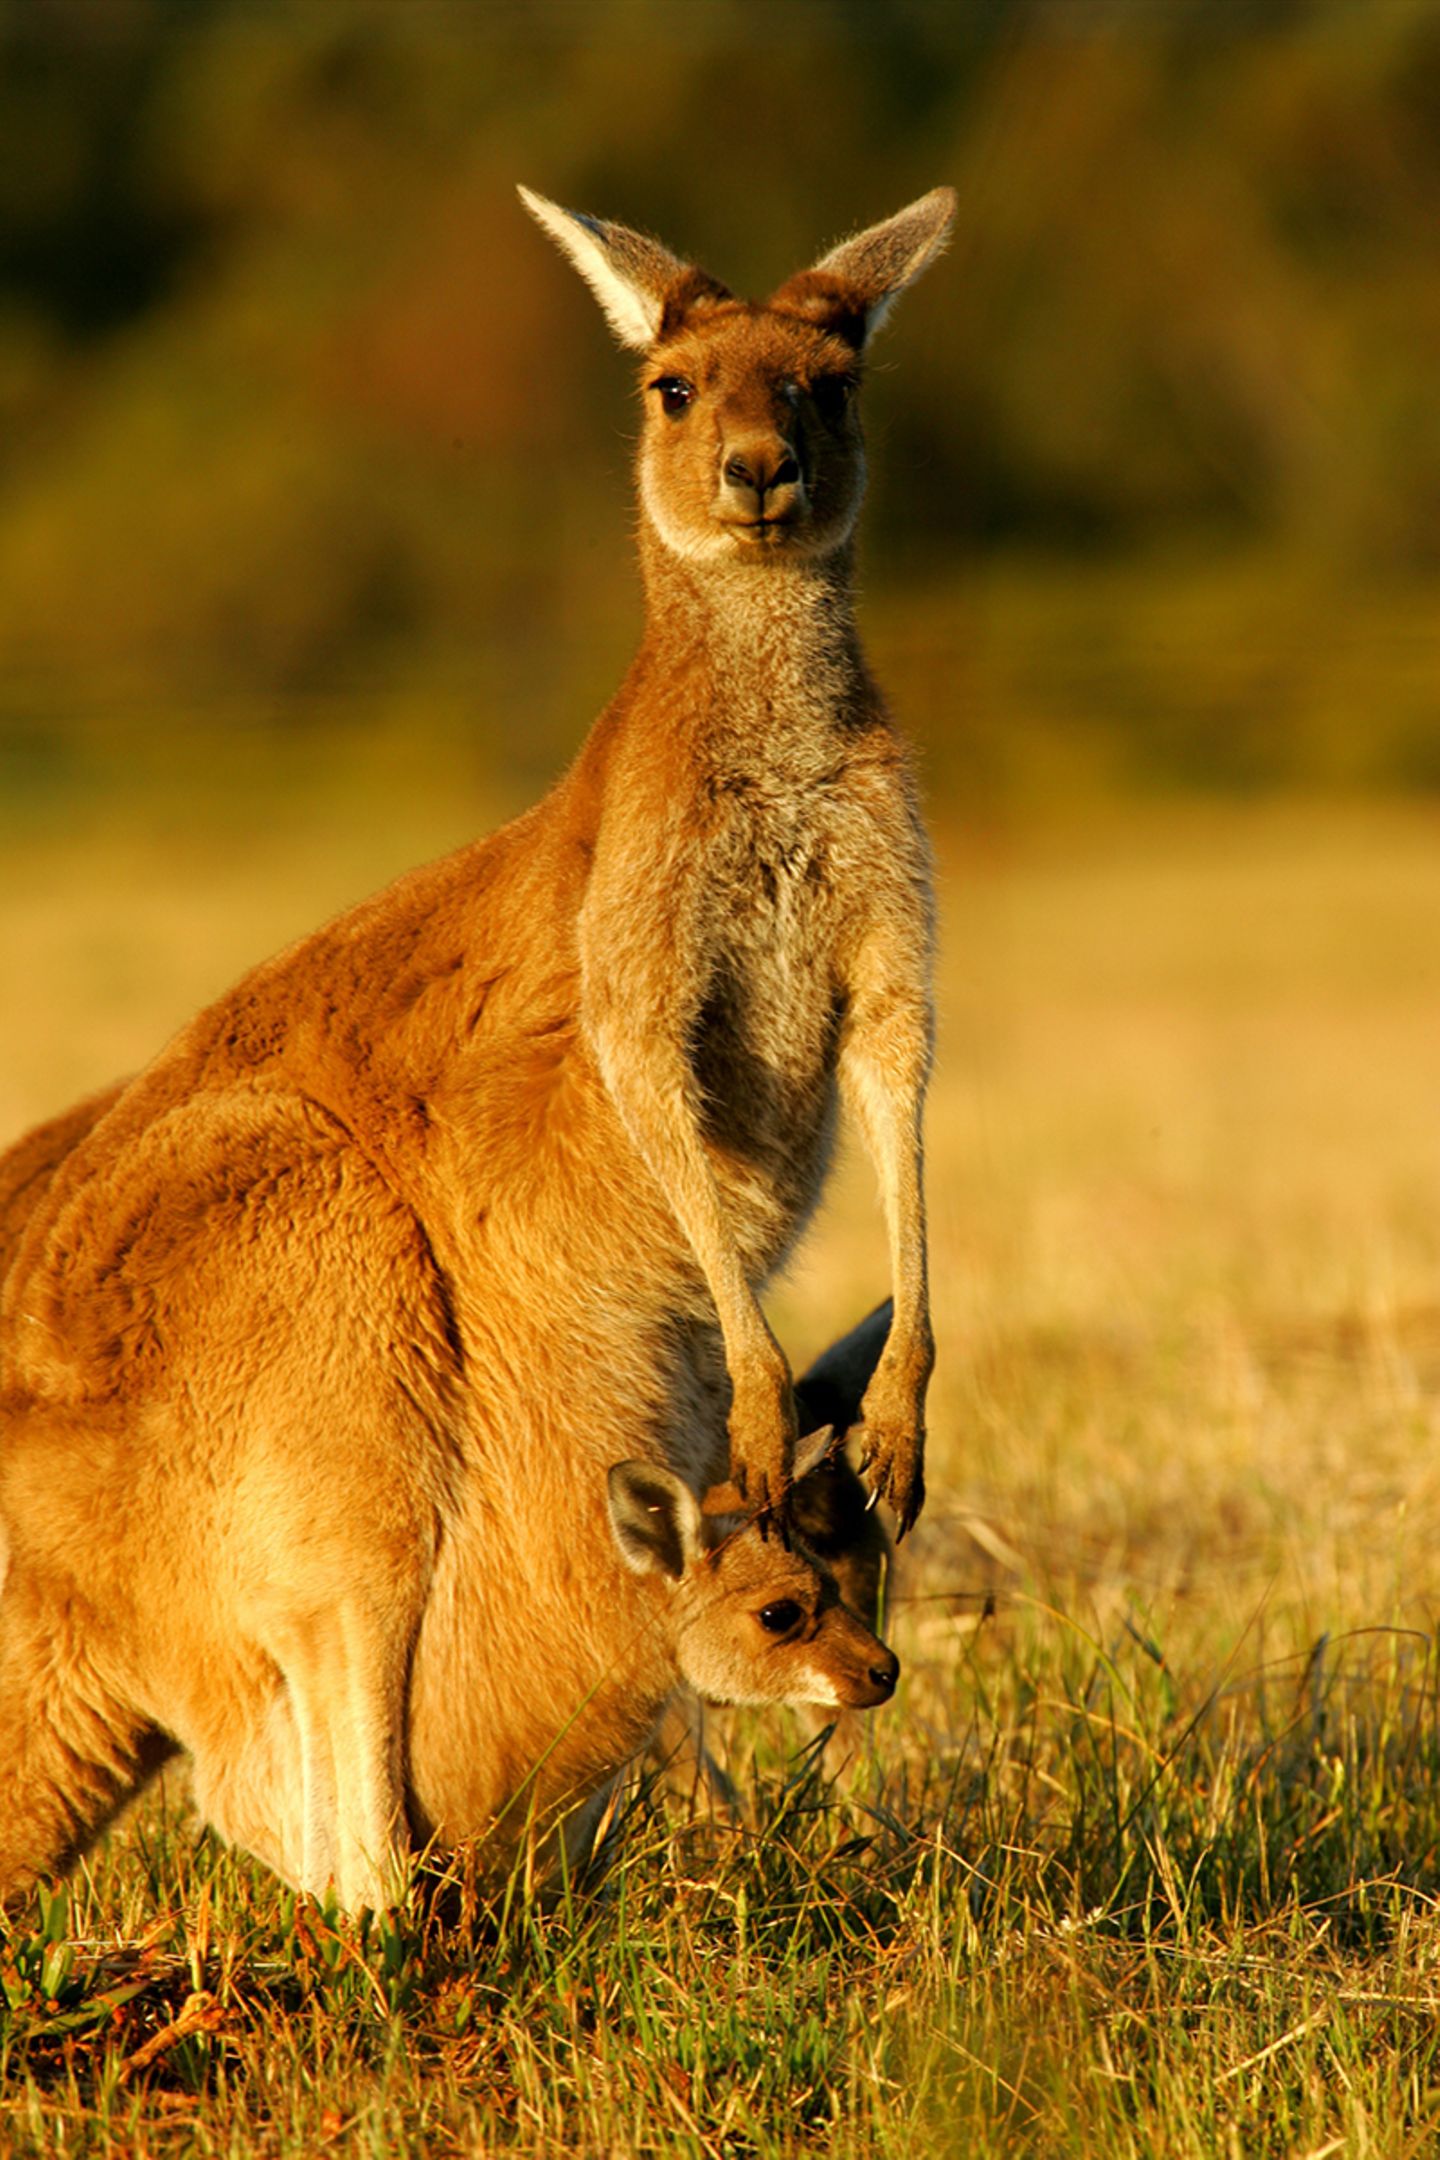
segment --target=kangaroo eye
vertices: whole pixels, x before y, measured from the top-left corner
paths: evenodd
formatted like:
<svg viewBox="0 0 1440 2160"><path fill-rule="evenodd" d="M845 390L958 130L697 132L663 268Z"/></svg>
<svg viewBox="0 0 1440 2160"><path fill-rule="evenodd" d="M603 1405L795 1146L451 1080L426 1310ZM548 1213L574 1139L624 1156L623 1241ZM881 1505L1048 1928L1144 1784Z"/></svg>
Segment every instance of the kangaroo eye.
<svg viewBox="0 0 1440 2160"><path fill-rule="evenodd" d="M811 386L811 395L820 418L828 426L836 426L843 418L856 387L853 379L847 376L832 375L819 377Z"/></svg>
<svg viewBox="0 0 1440 2160"><path fill-rule="evenodd" d="M695 386L686 379L673 376L657 378L649 387L658 392L663 410L667 416L674 418L681 416L687 409L695 397Z"/></svg>
<svg viewBox="0 0 1440 2160"><path fill-rule="evenodd" d="M778 1600L761 1609L758 1615L761 1626L769 1633L779 1636L789 1633L803 1618L802 1608L794 1600Z"/></svg>

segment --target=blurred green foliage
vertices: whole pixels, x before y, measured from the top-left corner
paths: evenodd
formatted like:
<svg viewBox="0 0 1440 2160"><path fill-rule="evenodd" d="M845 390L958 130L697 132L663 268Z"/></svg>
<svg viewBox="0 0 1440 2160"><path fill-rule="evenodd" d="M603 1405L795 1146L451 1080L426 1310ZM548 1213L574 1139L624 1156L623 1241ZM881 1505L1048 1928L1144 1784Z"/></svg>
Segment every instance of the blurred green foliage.
<svg viewBox="0 0 1440 2160"><path fill-rule="evenodd" d="M878 354L869 406L878 452L865 555L867 617L882 665L925 742L934 786L988 798L1082 784L1263 786L1314 781L1440 787L1440 7L1419 0L451 0L0 0L0 790L66 764L49 746L120 726L303 726L336 709L467 727L498 784L529 784L563 758L618 675L639 618L627 542L630 374L587 295L517 206L514 181L653 229L741 289L761 292L842 232L949 178L962 204L952 259L911 297Z"/></svg>

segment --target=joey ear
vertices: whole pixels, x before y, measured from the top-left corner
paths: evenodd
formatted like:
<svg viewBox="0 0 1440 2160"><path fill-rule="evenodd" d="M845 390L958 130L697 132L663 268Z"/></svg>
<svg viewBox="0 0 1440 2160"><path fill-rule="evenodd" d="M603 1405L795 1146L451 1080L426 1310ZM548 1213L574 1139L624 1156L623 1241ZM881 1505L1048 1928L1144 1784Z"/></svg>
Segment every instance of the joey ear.
<svg viewBox="0 0 1440 2160"><path fill-rule="evenodd" d="M625 1565L638 1574L658 1573L678 1581L703 1549L699 1506L689 1488L670 1470L645 1460L630 1460L612 1466L607 1475L607 1499L612 1532Z"/></svg>
<svg viewBox="0 0 1440 2160"><path fill-rule="evenodd" d="M838 1436L834 1428L828 1425L823 1425L802 1437L796 1448L792 1472L793 1482L797 1484L824 1463L838 1447Z"/></svg>
<svg viewBox="0 0 1440 2160"><path fill-rule="evenodd" d="M699 301L729 297L724 288L671 253L658 242L625 226L561 207L522 185L517 190L526 208L558 244L590 286L622 345L646 351L668 330L675 328L687 306Z"/></svg>
<svg viewBox="0 0 1440 2160"><path fill-rule="evenodd" d="M817 1425L831 1425L842 1435L857 1421L863 1399L889 1334L893 1313L893 1301L887 1298L844 1336L828 1347L795 1383L795 1401L802 1434Z"/></svg>
<svg viewBox="0 0 1440 2160"><path fill-rule="evenodd" d="M788 280L771 298L770 305L785 312L799 313L842 336L858 350L864 347L903 290L914 282L947 245L956 209L955 190L945 185L930 192L889 219L864 230L837 245L811 267Z"/></svg>

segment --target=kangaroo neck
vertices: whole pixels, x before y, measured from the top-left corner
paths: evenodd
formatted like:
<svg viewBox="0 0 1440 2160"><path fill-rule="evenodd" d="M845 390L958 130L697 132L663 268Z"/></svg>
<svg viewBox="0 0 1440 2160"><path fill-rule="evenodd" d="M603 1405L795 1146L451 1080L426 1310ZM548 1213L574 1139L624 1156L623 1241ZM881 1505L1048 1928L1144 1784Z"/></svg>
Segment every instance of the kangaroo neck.
<svg viewBox="0 0 1440 2160"><path fill-rule="evenodd" d="M767 743L776 751L788 743L816 743L854 728L873 713L875 701L855 622L849 547L821 561L695 562L675 556L648 527L640 539L646 598L646 624L636 667L665 694L682 687L684 704L695 725L719 741Z"/></svg>

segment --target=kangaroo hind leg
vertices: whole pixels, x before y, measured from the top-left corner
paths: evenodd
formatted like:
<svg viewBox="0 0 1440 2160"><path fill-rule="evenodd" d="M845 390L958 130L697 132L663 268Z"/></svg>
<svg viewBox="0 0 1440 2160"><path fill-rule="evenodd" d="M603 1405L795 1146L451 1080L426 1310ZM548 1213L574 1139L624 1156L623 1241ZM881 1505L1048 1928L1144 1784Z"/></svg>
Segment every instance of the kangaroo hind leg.
<svg viewBox="0 0 1440 2160"><path fill-rule="evenodd" d="M333 1890L346 1910L383 1910L399 1902L405 1887L408 1845L403 1782L405 1693L411 1645L407 1632L358 1596L319 1611L288 1615L266 1629L266 1663L273 1675L273 1688L255 1700L242 1728L229 1724L194 1741L196 1804L227 1838L255 1854L297 1887L320 1897Z"/></svg>
<svg viewBox="0 0 1440 2160"><path fill-rule="evenodd" d="M340 1899L347 1910L383 1910L401 1901L407 1873L407 1839L403 1778L405 1699L412 1642L362 1599L346 1602L321 1632L318 1657L307 1658L294 1672L292 1688L300 1730L305 1779L305 1868L311 1880L328 1864Z"/></svg>
<svg viewBox="0 0 1440 2160"><path fill-rule="evenodd" d="M348 1912L379 1912L400 1902L406 1883L406 1813L404 1809L404 1693L410 1648L403 1629L388 1629L362 1600L274 1620L266 1630L267 1684L250 1693L244 1717L230 1717L194 1735L194 1798L201 1813L224 1836L313 1897L334 1892Z"/></svg>
<svg viewBox="0 0 1440 2160"><path fill-rule="evenodd" d="M119 1698L96 1671L71 1602L46 1598L18 1567L12 1567L0 1598L0 1908L15 1907L37 1881L70 1867L175 1750L173 1742Z"/></svg>

